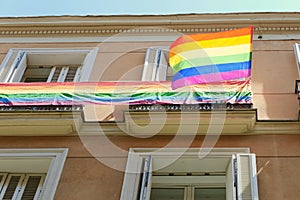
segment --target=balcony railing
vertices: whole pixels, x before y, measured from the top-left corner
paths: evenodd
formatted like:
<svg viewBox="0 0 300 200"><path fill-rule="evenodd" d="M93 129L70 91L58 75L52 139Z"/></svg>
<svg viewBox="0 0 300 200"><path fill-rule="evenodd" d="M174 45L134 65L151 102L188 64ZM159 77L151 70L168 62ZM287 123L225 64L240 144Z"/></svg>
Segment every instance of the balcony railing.
<svg viewBox="0 0 300 200"><path fill-rule="evenodd" d="M251 109L253 108L253 104L240 104L220 103L207 103L203 104L177 104L157 105L158 104L150 105L130 105L129 108L130 111L196 111L215 110L238 110Z"/></svg>

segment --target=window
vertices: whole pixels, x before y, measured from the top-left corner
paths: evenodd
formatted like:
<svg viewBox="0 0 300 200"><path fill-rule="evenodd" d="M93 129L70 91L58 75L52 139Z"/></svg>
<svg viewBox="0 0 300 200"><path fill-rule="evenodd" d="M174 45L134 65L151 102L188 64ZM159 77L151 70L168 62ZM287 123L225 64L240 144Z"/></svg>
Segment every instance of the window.
<svg viewBox="0 0 300 200"><path fill-rule="evenodd" d="M144 65L142 77L142 81L161 81L172 80L172 69L168 64L168 58L169 58L168 54L169 50L168 51L169 46L160 46L156 47L151 47L147 49Z"/></svg>
<svg viewBox="0 0 300 200"><path fill-rule="evenodd" d="M66 157L68 149L0 149L0 199L18 200L23 199L53 199Z"/></svg>
<svg viewBox="0 0 300 200"><path fill-rule="evenodd" d="M234 199L238 200L249 199L253 200L258 198L255 155L249 153L249 149L245 148L234 148L230 149L216 148L211 150L207 149L201 149L188 149L185 153L183 149L131 149L129 153L123 185L121 199L138 199L142 200L169 199L188 200L207 199L230 200Z"/></svg>
<svg viewBox="0 0 300 200"><path fill-rule="evenodd" d="M45 177L45 174L29 174L1 173L0 176L1 183L0 186L0 199L38 199L39 196L41 192Z"/></svg>
<svg viewBox="0 0 300 200"><path fill-rule="evenodd" d="M296 61L296 63L298 67L298 73L300 76L300 44L296 43L294 45L294 50Z"/></svg>
<svg viewBox="0 0 300 200"><path fill-rule="evenodd" d="M10 49L7 55L0 66L0 82L69 82L88 81L92 69L97 53L97 48L90 49Z"/></svg>

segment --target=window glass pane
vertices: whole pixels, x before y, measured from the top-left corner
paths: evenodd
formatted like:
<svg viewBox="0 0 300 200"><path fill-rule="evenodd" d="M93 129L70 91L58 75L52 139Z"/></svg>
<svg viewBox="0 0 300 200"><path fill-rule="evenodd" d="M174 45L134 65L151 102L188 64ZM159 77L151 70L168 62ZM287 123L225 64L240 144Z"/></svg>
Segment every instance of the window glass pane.
<svg viewBox="0 0 300 200"><path fill-rule="evenodd" d="M153 200L184 200L184 188L152 188L151 191L151 195L150 199Z"/></svg>
<svg viewBox="0 0 300 200"><path fill-rule="evenodd" d="M226 200L226 189L224 188L196 188L194 194L194 200L204 200L202 199L209 200Z"/></svg>

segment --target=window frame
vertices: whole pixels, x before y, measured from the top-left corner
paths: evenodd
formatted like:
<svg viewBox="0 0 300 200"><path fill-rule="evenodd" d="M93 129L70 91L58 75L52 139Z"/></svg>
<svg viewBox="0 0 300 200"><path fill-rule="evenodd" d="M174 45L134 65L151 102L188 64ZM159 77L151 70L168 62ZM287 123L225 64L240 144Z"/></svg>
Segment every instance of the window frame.
<svg viewBox="0 0 300 200"><path fill-rule="evenodd" d="M79 79L78 77L78 82L83 82L89 80L98 51L98 47L94 47L90 48L11 48L6 55L0 66L0 82L19 82L21 81L27 66L27 55L40 54L45 55L50 54L48 55L52 55L75 54L86 54L82 62L82 66L81 75ZM20 66L24 69L19 70ZM61 63L62 66L67 63Z"/></svg>
<svg viewBox="0 0 300 200"><path fill-rule="evenodd" d="M249 160L250 164L250 173L246 174L250 176L251 185L252 199L258 200L257 178L256 169L255 155L250 153L249 148L218 148L208 149L202 148L200 153L200 148L188 148L190 149L174 148L157 149L153 148L131 148L128 154L128 158L123 183L121 195L121 200L130 199L138 199L140 192L140 181L144 176L145 172L149 171L143 167L145 162L145 158L150 156L152 160L164 156L169 156L165 158L172 156L195 157L199 158L200 155L212 157L225 157L232 161L233 156L237 157L241 155L250 156L252 160ZM230 193L229 194L226 188L226 196L229 195L228 197L234 197L238 200L243 199L243 193L235 193L236 189L228 189ZM142 196L149 197L149 187L143 191L148 191ZM148 185L151 189L151 178ZM237 173L242 173L241 169L238 169ZM243 164L239 161L236 162L240 165ZM228 187L227 184L227 174L226 177L226 187ZM236 177L239 178L237 181L241 181L241 177ZM140 198L140 200L148 199L146 198Z"/></svg>
<svg viewBox="0 0 300 200"><path fill-rule="evenodd" d="M37 168L32 171L28 172L28 166L23 166L25 171L21 171L22 169L22 161L24 164L24 160L28 160L32 162L32 159L40 159L49 161L46 166L42 167L46 176L43 185L43 189L39 195L39 199L50 199L48 200L54 199L55 192L61 175L68 152L68 148L47 148L43 149L0 149L0 162L7 162L11 161L11 163L6 166L0 167L0 170L3 171L14 174L30 174L35 173L34 170L36 170L40 175L40 169ZM35 164L40 165L39 161L37 163L32 163L31 162L31 166L35 166ZM9 170L11 166L11 172Z"/></svg>
<svg viewBox="0 0 300 200"><path fill-rule="evenodd" d="M297 66L298 71L298 75L300 75L300 44L296 43L294 45L294 50L295 58Z"/></svg>
<svg viewBox="0 0 300 200"><path fill-rule="evenodd" d="M149 47L146 52L141 80L144 81L166 81L172 72L172 69L169 67L168 62L168 58L165 54L169 52L169 47L167 46L152 46L154 47Z"/></svg>

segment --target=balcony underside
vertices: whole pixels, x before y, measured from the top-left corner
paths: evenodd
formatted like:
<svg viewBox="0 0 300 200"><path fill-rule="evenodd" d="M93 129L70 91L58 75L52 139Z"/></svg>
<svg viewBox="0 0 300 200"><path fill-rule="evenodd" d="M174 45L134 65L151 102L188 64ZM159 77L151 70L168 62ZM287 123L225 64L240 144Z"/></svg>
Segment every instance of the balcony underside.
<svg viewBox="0 0 300 200"><path fill-rule="evenodd" d="M160 110L144 111L139 111L137 107L130 107L130 110L124 111L124 121L120 122L86 122L84 119L84 114L81 106L40 106L30 107L25 106L21 107L2 107L0 114L0 136L52 136L56 135L60 136L77 135L134 135L173 135L177 134L184 135L200 134L202 135L208 132L212 134L247 134L253 132L256 122L256 109L225 109L207 110L193 110L189 107L190 110L179 110L174 107L164 112Z"/></svg>
<svg viewBox="0 0 300 200"><path fill-rule="evenodd" d="M160 109L144 110L144 107L130 107L129 110L123 111L125 120L117 122L98 122L100 121L89 122L85 121L84 110L82 106L42 106L30 107L26 106L20 107L2 107L0 110L0 136L60 136L97 135L102 136L106 135L137 136L174 135L242 135L265 134L300 134L300 125L299 121L257 121L256 114L256 109L249 108L247 109L215 109L197 110L188 107L191 110L179 109L173 105L167 109L161 110L161 106L157 106Z"/></svg>

